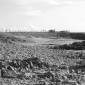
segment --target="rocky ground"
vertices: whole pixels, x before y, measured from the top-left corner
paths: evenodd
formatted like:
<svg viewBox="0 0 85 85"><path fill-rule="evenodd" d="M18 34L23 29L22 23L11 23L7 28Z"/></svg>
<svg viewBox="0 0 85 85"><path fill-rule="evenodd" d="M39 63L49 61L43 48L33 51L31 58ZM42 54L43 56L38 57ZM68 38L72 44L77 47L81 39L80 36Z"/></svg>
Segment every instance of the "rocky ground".
<svg viewBox="0 0 85 85"><path fill-rule="evenodd" d="M13 37L0 37L0 85L84 85L85 83L85 64L84 59L85 61L84 55L85 57L85 52L83 51L77 51L69 50L71 51L60 49L54 49L48 48L51 46L41 45L29 45L21 44L21 42L26 42L26 40L20 39Z"/></svg>

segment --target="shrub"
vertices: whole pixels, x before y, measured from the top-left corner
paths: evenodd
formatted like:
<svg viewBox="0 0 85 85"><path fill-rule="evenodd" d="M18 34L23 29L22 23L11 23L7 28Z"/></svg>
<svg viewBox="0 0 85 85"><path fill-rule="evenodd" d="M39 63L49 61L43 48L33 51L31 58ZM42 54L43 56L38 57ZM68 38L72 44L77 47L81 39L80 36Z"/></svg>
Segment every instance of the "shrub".
<svg viewBox="0 0 85 85"><path fill-rule="evenodd" d="M83 42L75 42L71 44L68 45L68 44L61 45L52 47L54 49L59 49L72 50L85 50L85 41L81 41Z"/></svg>

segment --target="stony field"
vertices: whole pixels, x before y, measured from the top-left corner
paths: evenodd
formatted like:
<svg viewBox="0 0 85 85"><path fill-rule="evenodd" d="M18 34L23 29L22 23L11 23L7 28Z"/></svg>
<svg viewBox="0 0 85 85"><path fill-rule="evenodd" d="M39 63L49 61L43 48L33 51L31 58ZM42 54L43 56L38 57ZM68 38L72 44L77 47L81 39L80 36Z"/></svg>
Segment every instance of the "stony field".
<svg viewBox="0 0 85 85"><path fill-rule="evenodd" d="M70 50L55 48L57 49L52 48L53 45L56 46L64 44L68 44L68 42L72 42L70 44L74 42L82 42L82 40L64 39L57 39L51 38L53 39L39 38L31 36L27 38L27 36L23 35L25 36L16 35L18 36L7 34L3 35L3 32L0 37L0 85L85 85L85 51L83 50ZM63 44L60 44L61 42ZM57 42L58 40L59 42ZM56 43L60 43L58 44Z"/></svg>

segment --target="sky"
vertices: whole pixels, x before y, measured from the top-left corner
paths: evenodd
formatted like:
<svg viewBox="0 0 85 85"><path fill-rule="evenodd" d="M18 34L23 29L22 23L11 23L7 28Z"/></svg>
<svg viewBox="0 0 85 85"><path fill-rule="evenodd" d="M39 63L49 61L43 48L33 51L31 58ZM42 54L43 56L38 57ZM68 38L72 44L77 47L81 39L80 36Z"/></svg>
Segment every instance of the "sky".
<svg viewBox="0 0 85 85"><path fill-rule="evenodd" d="M0 0L0 30L2 31L6 29L14 30L17 31L17 30L24 31L40 31L44 30L55 29L57 31L65 30L75 32L85 32L85 0Z"/></svg>

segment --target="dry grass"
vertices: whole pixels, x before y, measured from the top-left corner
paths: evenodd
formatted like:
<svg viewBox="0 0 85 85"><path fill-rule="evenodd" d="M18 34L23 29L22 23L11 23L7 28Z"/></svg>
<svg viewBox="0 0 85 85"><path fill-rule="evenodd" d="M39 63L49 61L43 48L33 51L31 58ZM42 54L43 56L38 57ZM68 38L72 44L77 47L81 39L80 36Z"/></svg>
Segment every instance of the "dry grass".
<svg viewBox="0 0 85 85"><path fill-rule="evenodd" d="M24 44L20 42L16 43L18 42L11 42L13 43L5 42L0 42L0 58L6 62L7 60L20 59L21 59L21 60L35 57L39 58L41 62L44 62L50 66L53 66L48 69L47 69L44 67L43 69L37 68L39 69L33 69L35 70L39 73L40 72L42 72L42 70L47 71L47 70L51 72L54 76L54 77L56 80L52 82L50 79L46 78L45 79L41 78L39 79L38 77L34 78L33 77L31 78L25 79L24 77L22 80L17 78L0 78L0 85L59 85L59 82L56 82L60 80L60 85L83 85L82 82L84 82L84 77L80 77L85 75L85 72L83 75L82 73L84 72L80 71L80 73L76 73L73 69L73 72L69 72L69 70L67 69L61 69L65 66L66 68L72 66L76 66L78 61L79 62L83 60L79 58L79 54L82 52L70 51L66 50L62 50L50 49L46 46L50 44L55 44L60 45L58 44L63 44L67 43L65 44L71 43L76 41L78 40L68 39L56 39L50 38L52 39L48 38L36 38L31 36L31 38L34 43L33 42L31 46L29 43L28 41L28 43L24 43ZM18 38L24 38L24 40L27 36L24 37L19 34ZM83 50L82 54L85 55L84 51ZM69 77L71 74L72 78L70 79ZM60 69L56 68L58 67L62 68ZM42 83L45 82L45 84L39 84ZM80 84L77 83L78 80ZM46 44L47 45L42 45L42 44ZM29 70L33 72L31 69ZM38 37L40 35L39 33ZM28 40L30 39L28 38L27 38ZM27 73L32 73L30 72L29 72ZM79 76L79 78L76 77Z"/></svg>

